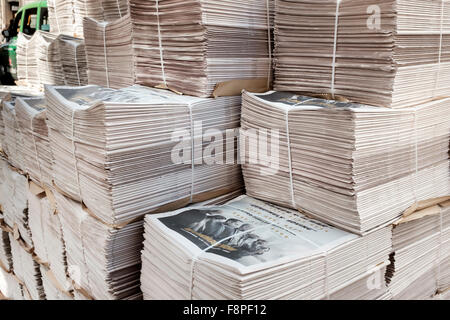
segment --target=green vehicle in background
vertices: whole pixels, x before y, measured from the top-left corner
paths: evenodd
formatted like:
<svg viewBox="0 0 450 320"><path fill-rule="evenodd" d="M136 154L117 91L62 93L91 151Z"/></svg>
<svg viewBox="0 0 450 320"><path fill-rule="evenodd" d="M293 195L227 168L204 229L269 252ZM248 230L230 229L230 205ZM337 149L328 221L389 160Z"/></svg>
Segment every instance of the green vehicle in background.
<svg viewBox="0 0 450 320"><path fill-rule="evenodd" d="M2 31L2 34L6 40L6 42L0 46L0 75L2 84L14 84L14 80L17 80L17 61L16 57L17 39L19 33L21 33L32 36L37 30L50 31L50 27L48 21L48 14L47 1L38 1L26 5L19 9L15 16L14 20L12 20L8 29Z"/></svg>

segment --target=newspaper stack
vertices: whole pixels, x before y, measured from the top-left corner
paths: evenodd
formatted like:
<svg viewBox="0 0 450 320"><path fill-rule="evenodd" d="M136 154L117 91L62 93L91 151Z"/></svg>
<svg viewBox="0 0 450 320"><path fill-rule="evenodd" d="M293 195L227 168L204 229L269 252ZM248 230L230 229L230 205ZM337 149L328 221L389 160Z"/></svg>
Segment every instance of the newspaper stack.
<svg viewBox="0 0 450 320"><path fill-rule="evenodd" d="M29 293L32 300L45 300L45 294L42 286L42 282L40 270L39 265L33 258L31 253L24 248L19 242L12 237L12 234L9 234L12 252L13 266L15 275L24 285Z"/></svg>
<svg viewBox="0 0 450 320"><path fill-rule="evenodd" d="M399 108L409 106L435 98L450 95L450 52L447 48L450 44L450 5L444 1L398 0L368 2L364 0L326 0L322 1L296 0L278 0L277 5L275 23L276 60L275 89L281 91L320 93L344 96L350 100L371 105Z"/></svg>
<svg viewBox="0 0 450 320"><path fill-rule="evenodd" d="M20 148L24 156L24 169L29 175L32 180L39 184L50 186L52 185L52 157L48 135L48 130L46 122L46 108L45 99L41 98L17 98L15 107L17 120L22 137L22 144Z"/></svg>
<svg viewBox="0 0 450 320"><path fill-rule="evenodd" d="M23 33L19 33L16 44L17 73L17 77L19 82L23 85L28 85L28 81L32 78L31 76L36 73L36 59L32 56L34 56L34 50L29 50L29 44L31 40L31 36L26 35Z"/></svg>
<svg viewBox="0 0 450 320"><path fill-rule="evenodd" d="M71 287L71 283L67 277L68 271L68 267L66 261L65 247L60 219L56 211L56 205L53 194L48 189L45 191L37 185L30 183L30 187L27 193L29 202L29 225L32 235L34 247L34 252L42 263L46 265L49 270L46 270L46 273L51 273L50 279L56 283L62 293L70 291Z"/></svg>
<svg viewBox="0 0 450 320"><path fill-rule="evenodd" d="M14 100L18 96L26 97L33 96L38 94L37 92L33 92L30 88L23 86L0 86L0 151L4 151L5 147L3 142L5 138L4 133L4 125L2 113L3 107L3 102L8 101Z"/></svg>
<svg viewBox="0 0 450 320"><path fill-rule="evenodd" d="M37 50L36 55L38 72L39 86L38 84L39 89L43 89L43 85L49 84L56 85L65 83L64 71L62 65L62 59L67 59L68 57L63 56L60 54L57 35L41 31L37 31L33 36L32 41L37 41L36 50Z"/></svg>
<svg viewBox="0 0 450 320"><path fill-rule="evenodd" d="M318 299L331 298L331 295L371 273L375 267L386 265L391 247L391 227L382 228L364 237L360 237L337 229L307 217L294 210L286 209L245 196L232 200L228 205L199 208L188 208L164 214L146 216L144 249L142 255L142 266L141 284L145 299L192 299L197 300L236 299L240 300L289 299ZM372 289L367 286L360 289L364 292Z"/></svg>
<svg viewBox="0 0 450 320"><path fill-rule="evenodd" d="M85 48L84 40L63 35L60 35L58 39L59 43L60 56L65 58L61 60L65 78L65 84L72 86L80 86L88 84L87 67Z"/></svg>
<svg viewBox="0 0 450 320"><path fill-rule="evenodd" d="M437 205L422 208L416 212L403 218L397 222L393 232L393 252L391 256L392 264L388 267L387 278L390 291L394 299L429 299L438 292L450 287L450 199Z"/></svg>
<svg viewBox="0 0 450 320"><path fill-rule="evenodd" d="M449 162L448 157L450 118L450 98L445 98L420 105L416 108L394 109L375 107L311 98L284 92L270 92L265 94L244 93L243 100L241 140L251 143L250 148L241 150L245 183L248 194L260 199L303 210L314 217L349 231L361 234L397 219L401 213L415 202L450 194ZM272 154L265 160L263 150L259 152L253 150L258 141L252 143L251 138L254 132L263 146L268 142L268 150L272 149Z"/></svg>
<svg viewBox="0 0 450 320"><path fill-rule="evenodd" d="M87 60L89 84L99 85L110 88L120 88L129 86L134 84L133 56L132 39L132 30L130 16L128 15L113 22L99 22L89 18L85 18L84 23L85 43Z"/></svg>
<svg viewBox="0 0 450 320"><path fill-rule="evenodd" d="M44 290L45 295L47 300L54 300L58 301L63 300L74 300L72 295L70 291L65 291L63 287L58 283L52 272L48 269L41 265L40 267L40 271L42 278L42 283Z"/></svg>
<svg viewBox="0 0 450 320"><path fill-rule="evenodd" d="M22 170L24 169L24 164L23 143L23 139L18 123L16 115L15 106L15 101L4 101L3 104L2 115L4 127L4 150L8 157L8 161L16 168Z"/></svg>
<svg viewBox="0 0 450 320"><path fill-rule="evenodd" d="M78 19L75 19L75 3L78 0L48 0L47 3L48 7L49 23L51 27L51 32L58 34L64 34L72 36L77 36L82 37L82 20Z"/></svg>
<svg viewBox="0 0 450 320"><path fill-rule="evenodd" d="M271 84L271 55L270 48L271 16L273 1L257 0L219 2L215 1L192 1L130 0L130 8L133 24L133 42L135 53L135 62L136 82L143 85L163 87L185 94L202 97L210 97L217 84L233 80L256 80L252 87L264 90ZM249 83L236 83L235 87L246 87Z"/></svg>
<svg viewBox="0 0 450 320"><path fill-rule="evenodd" d="M5 196L1 203L4 217L4 222L11 228L18 232L28 247L32 247L33 245L31 237L31 234L28 223L28 204L27 197L28 181L27 177L22 175L7 164L5 165L2 161L2 175L4 179L2 186L2 192Z"/></svg>
<svg viewBox="0 0 450 320"><path fill-rule="evenodd" d="M142 247L142 221L131 223L120 229L110 227L100 222L89 214L80 203L71 200L56 192L55 195L61 220L67 255L67 261L75 287L83 289L93 298L97 300L126 299L139 299L141 295L139 285L140 263L140 251Z"/></svg>
<svg viewBox="0 0 450 320"><path fill-rule="evenodd" d="M53 170L56 187L74 200L82 201L100 220L112 225L122 225L155 211L183 207L193 203L200 202L242 189L242 180L240 166L236 164L237 150L235 133L240 124L241 97L224 97L216 99L209 99L180 96L168 91L135 86L119 90L107 89L96 86L80 87L47 87L46 96L48 107L48 124L50 131L50 143L54 159Z"/></svg>

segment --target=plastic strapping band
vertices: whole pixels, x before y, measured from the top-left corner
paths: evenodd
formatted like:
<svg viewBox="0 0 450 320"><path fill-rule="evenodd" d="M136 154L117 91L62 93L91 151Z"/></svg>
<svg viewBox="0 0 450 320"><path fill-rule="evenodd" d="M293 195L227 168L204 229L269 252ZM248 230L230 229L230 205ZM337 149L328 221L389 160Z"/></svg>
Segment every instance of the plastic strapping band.
<svg viewBox="0 0 450 320"><path fill-rule="evenodd" d="M62 32L60 27L57 7L57 1L59 0L55 0L53 1L54 5L54 11L57 25L58 29L58 33L61 33Z"/></svg>
<svg viewBox="0 0 450 320"><path fill-rule="evenodd" d="M270 88L272 71L272 38L271 33L270 14L270 5L269 0L266 0L267 20L268 41L268 46L269 64L267 80L267 86L268 90Z"/></svg>
<svg viewBox="0 0 450 320"><path fill-rule="evenodd" d="M191 182L190 203L194 202L193 201L194 194L195 174L195 148L196 144L195 143L195 128L193 118L192 108L192 104L189 103L188 105L190 122L191 132Z"/></svg>
<svg viewBox="0 0 450 320"><path fill-rule="evenodd" d="M73 109L72 112L72 126L71 130L72 136L71 138L73 155L75 163L75 170L76 174L79 193L80 199L81 197L81 188L79 175L78 166L78 161L76 156L76 152L75 135L74 137L75 131L74 119L75 117L75 109Z"/></svg>
<svg viewBox="0 0 450 320"><path fill-rule="evenodd" d="M26 44L25 49L25 57L26 73L26 79L24 79L28 82L29 77L28 66L28 50L29 40Z"/></svg>
<svg viewBox="0 0 450 320"><path fill-rule="evenodd" d="M106 28L108 24L109 23L105 23L103 26L103 37L104 43L103 41L104 47L105 67L106 77L107 83L107 87L110 88L109 74L108 65L107 53L106 42Z"/></svg>
<svg viewBox="0 0 450 320"><path fill-rule="evenodd" d="M438 64L438 68L435 81L435 85L433 95L434 98L436 95L436 93L439 82L441 65L442 50L443 40L443 36L444 16L444 12L445 0L442 0L441 10L440 25L440 38L439 49Z"/></svg>
<svg viewBox="0 0 450 320"><path fill-rule="evenodd" d="M35 152L35 159L39 169L40 177L40 181L42 185L44 184L41 167L38 157L38 153L36 141L36 137L33 128L33 121L35 117L36 116L32 116L30 120L30 134L32 135L33 139L34 146Z"/></svg>
<svg viewBox="0 0 450 320"><path fill-rule="evenodd" d="M74 47L75 66L76 67L77 77L79 86L81 86L81 83L79 71L77 55L78 44L75 44Z"/></svg>
<svg viewBox="0 0 450 320"><path fill-rule="evenodd" d="M438 269L436 283L437 289L440 290L440 286L441 284L440 280L441 276L442 250L443 240L443 212L442 207L438 207L440 208L440 233L439 237L438 256Z"/></svg>
<svg viewBox="0 0 450 320"><path fill-rule="evenodd" d="M50 43L47 42L46 45L46 62L47 72L48 76L51 76L50 73L51 72L49 66L49 58L48 60L49 55L49 51ZM40 89L43 84L41 81L39 84L39 87ZM38 69L38 74L40 73Z"/></svg>
<svg viewBox="0 0 450 320"><path fill-rule="evenodd" d="M157 24L158 38L159 44L160 58L160 62L163 80L164 85L167 89L167 83L166 79L164 62L163 53L162 39L161 34L161 30L159 12L159 0L157 0L155 1L157 20Z"/></svg>
<svg viewBox="0 0 450 320"><path fill-rule="evenodd" d="M120 18L122 18L122 14L120 5L119 0L116 0L117 5Z"/></svg>
<svg viewBox="0 0 450 320"><path fill-rule="evenodd" d="M333 52L332 63L332 70L331 89L331 93L333 100L335 97L335 82L336 64L337 44L338 33L339 17L339 13L341 0L337 0L336 5L335 23L334 36Z"/></svg>
<svg viewBox="0 0 450 320"><path fill-rule="evenodd" d="M286 133L288 152L289 169L290 181L290 190L293 208L296 208L295 194L294 189L293 171L292 160L291 147L290 138L289 117L289 109L286 109Z"/></svg>

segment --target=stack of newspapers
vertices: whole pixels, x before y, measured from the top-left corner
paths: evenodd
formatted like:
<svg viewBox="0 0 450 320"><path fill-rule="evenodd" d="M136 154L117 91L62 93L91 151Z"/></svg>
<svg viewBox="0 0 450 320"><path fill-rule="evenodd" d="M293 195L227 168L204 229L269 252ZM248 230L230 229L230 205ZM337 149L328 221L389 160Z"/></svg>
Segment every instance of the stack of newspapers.
<svg viewBox="0 0 450 320"><path fill-rule="evenodd" d="M5 129L2 112L3 108L3 103L7 101L15 100L17 96L18 97L28 97L37 95L38 93L25 86L0 86L0 150L5 151L5 146L4 142L5 138L5 134L4 129Z"/></svg>
<svg viewBox="0 0 450 320"><path fill-rule="evenodd" d="M45 300L45 294L42 286L42 282L40 270L39 265L33 258L31 252L21 245L10 233L9 235L11 246L12 257L13 263L13 267L15 275L26 288L29 295L32 300Z"/></svg>
<svg viewBox="0 0 450 320"><path fill-rule="evenodd" d="M435 294L450 288L450 201L448 196L447 200L432 206L423 208L397 221L393 231L393 253L391 257L391 264L388 268L387 277L389 289L394 299L431 299Z"/></svg>
<svg viewBox="0 0 450 320"><path fill-rule="evenodd" d="M1 203L5 223L11 228L14 228L15 234L19 235L30 249L33 245L33 244L29 227L28 214L28 201L27 197L28 181L27 177L19 173L13 168L6 163L2 163L2 168L4 180L2 184L2 192L5 196Z"/></svg>
<svg viewBox="0 0 450 320"><path fill-rule="evenodd" d="M314 217L346 230L361 234L394 221L409 207L417 201L443 196L450 194L449 162L448 156L450 121L450 98L440 99L421 104L414 108L396 109L383 108L312 98L284 92L270 92L263 94L255 94L244 92L243 99L241 142L250 143L254 146L267 143L272 152L266 159L262 156L266 152L256 152L250 147L241 149L244 177L248 195L282 205L303 210ZM253 141L255 134L259 141Z"/></svg>
<svg viewBox="0 0 450 320"><path fill-rule="evenodd" d="M37 66L35 54L34 45L32 41L32 37L23 33L19 33L16 44L17 74L18 81L23 85L31 86L34 82L35 85L38 82L37 77Z"/></svg>
<svg viewBox="0 0 450 320"><path fill-rule="evenodd" d="M34 252L41 263L47 266L45 273L50 275L47 277L52 279L52 282L57 283L63 292L68 292L71 288L71 283L67 276L69 269L66 262L65 246L60 219L56 208L56 204L53 195L50 191L46 191L35 184L30 183L30 187L27 193L29 202L29 226L31 231L34 248Z"/></svg>
<svg viewBox="0 0 450 320"><path fill-rule="evenodd" d="M85 36L85 42L89 84L99 85L111 88L120 88L129 86L134 84L133 54L132 41L132 30L130 16L128 15L113 22L107 22L105 21L99 22L90 18L85 18L83 23Z"/></svg>
<svg viewBox="0 0 450 320"><path fill-rule="evenodd" d="M178 299L330 299L334 296L341 298L382 298L386 295L380 277L388 262L391 249L391 227L381 228L364 237L345 232L291 210L245 196L232 200L225 205L182 209L177 211L156 215L148 215L145 220L145 238L142 259L143 266L141 280L145 299L167 300Z"/></svg>
<svg viewBox="0 0 450 320"><path fill-rule="evenodd" d="M82 36L82 25L79 20L78 24L75 23L74 6L74 1L60 0L47 0L48 10L48 16L51 33L64 34L72 36Z"/></svg>
<svg viewBox="0 0 450 320"><path fill-rule="evenodd" d="M443 1L401 0L376 1L372 3L362 0L327 0L321 1L299 0L277 0L275 26L275 56L276 72L275 89L281 91L333 94L343 96L355 101L373 105L397 108L416 104L436 97L450 95L450 26L449 22L450 6Z"/></svg>
<svg viewBox="0 0 450 320"><path fill-rule="evenodd" d="M108 224L119 225L132 221L150 212L179 208L194 202L200 202L241 189L242 185L241 168L236 162L237 154L236 131L240 124L241 97L224 97L216 99L197 98L177 95L168 91L137 86L116 90L96 86L78 87L48 87L46 88L47 112L51 148L54 157L53 170L55 184L59 191L75 200L82 201L93 214Z"/></svg>
<svg viewBox="0 0 450 320"><path fill-rule="evenodd" d="M61 221L67 259L68 270L75 288L87 292L90 297L97 300L108 299L140 299L141 295L139 280L140 266L140 252L142 245L143 221L133 222L118 229L107 225L90 215L89 211L80 204L56 192L55 196Z"/></svg>
<svg viewBox="0 0 450 320"><path fill-rule="evenodd" d="M85 48L84 40L67 36L65 35L60 35L58 39L59 43L60 56L64 58L61 61L64 72L66 85L76 85L80 86L88 84L87 67L86 55Z"/></svg>
<svg viewBox="0 0 450 320"><path fill-rule="evenodd" d="M35 98L17 98L15 107L18 126L22 135L22 142L21 149L23 153L24 165L24 170L29 174L30 178L39 184L52 186L52 156L49 143L48 132L46 121L46 108L45 99L41 97Z"/></svg>
<svg viewBox="0 0 450 320"><path fill-rule="evenodd" d="M36 31L31 40L34 43L33 50L36 50L35 54L37 69L36 71L38 83L32 84L43 90L43 86L48 84L57 85L65 85L65 77L62 65L62 60L70 58L69 57L61 56L59 49L58 35L40 31Z"/></svg>
<svg viewBox="0 0 450 320"><path fill-rule="evenodd" d="M185 94L204 97L210 97L217 84L233 80L251 79L259 82L259 87L265 89L270 84L271 70L270 36L274 1L266 1L256 0L219 2L215 1L184 1L130 0L130 10L133 23L133 42L135 54L135 62L136 82L145 85L166 87Z"/></svg>
<svg viewBox="0 0 450 320"><path fill-rule="evenodd" d="M22 170L24 169L24 156L22 147L23 145L23 137L17 120L15 108L15 100L8 101L3 101L2 116L4 128L4 139L3 143L5 152L8 157L8 161L16 168Z"/></svg>

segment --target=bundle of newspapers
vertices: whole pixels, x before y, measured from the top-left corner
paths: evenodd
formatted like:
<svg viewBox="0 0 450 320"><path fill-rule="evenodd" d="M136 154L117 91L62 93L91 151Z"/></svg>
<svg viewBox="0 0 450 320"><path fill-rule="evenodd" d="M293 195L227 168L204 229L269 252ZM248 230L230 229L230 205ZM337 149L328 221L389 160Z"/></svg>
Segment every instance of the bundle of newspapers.
<svg viewBox="0 0 450 320"><path fill-rule="evenodd" d="M8 101L14 100L18 97L28 97L38 95L38 92L35 92L29 88L25 86L0 86L0 150L4 152L5 146L4 142L5 138L4 128L5 130L2 112L3 108L3 102Z"/></svg>
<svg viewBox="0 0 450 320"><path fill-rule="evenodd" d="M397 222L393 230L393 253L391 257L392 264L388 267L387 278L389 289L394 299L410 300L415 299L428 299L450 287L450 197L437 200L435 205L427 206L403 218Z"/></svg>
<svg viewBox="0 0 450 320"><path fill-rule="evenodd" d="M20 170L24 170L24 155L22 147L23 145L23 137L19 127L16 115L15 106L15 100L8 101L3 101L2 116L4 128L4 139L2 144L5 152L8 157L8 161L16 168Z"/></svg>
<svg viewBox="0 0 450 320"><path fill-rule="evenodd" d="M49 23L51 27L51 31L60 34L64 34L83 38L83 19L87 17L100 21L113 21L123 17L128 13L128 0L48 0L49 18Z"/></svg>
<svg viewBox="0 0 450 320"><path fill-rule="evenodd" d="M82 37L82 23L75 24L74 5L77 0L47 0L48 10L48 18L51 32L59 34L66 34L72 36L78 36Z"/></svg>
<svg viewBox="0 0 450 320"><path fill-rule="evenodd" d="M3 181L1 185L1 192L2 194L1 203L3 214L4 222L20 236L28 247L33 247L33 244L31 236L31 232L29 228L27 191L28 187L28 181L27 177L19 173L5 161L0 161L2 173Z"/></svg>
<svg viewBox="0 0 450 320"><path fill-rule="evenodd" d="M64 72L65 78L65 84L73 86L77 85L80 86L88 84L87 68L87 64L84 40L67 36L65 35L60 35L58 39L59 43L59 47L60 57L64 57L61 61Z"/></svg>
<svg viewBox="0 0 450 320"><path fill-rule="evenodd" d="M106 223L120 226L141 217L145 214L163 209L180 208L194 202L201 202L242 188L241 168L236 162L237 154L236 131L240 124L241 97L224 97L216 99L195 98L177 95L169 91L135 86L119 90L109 89L96 86L76 87L48 87L46 89L47 112L50 141L54 161L53 166L54 182L59 191L75 200L82 201L93 214Z"/></svg>
<svg viewBox="0 0 450 320"><path fill-rule="evenodd" d="M46 108L45 99L41 97L35 98L17 98L15 108L17 121L19 129L22 135L22 144L20 148L23 154L23 168L28 174L32 180L41 185L52 186L52 156L49 141L47 124L46 123Z"/></svg>
<svg viewBox="0 0 450 320"><path fill-rule="evenodd" d="M139 286L140 260L140 252L142 245L143 222L139 221L131 223L121 228L115 228L107 225L90 215L89 211L80 204L56 192L55 196L63 233L67 258L68 272L75 288L87 294L88 298L100 300L121 299L138 299L142 297Z"/></svg>
<svg viewBox="0 0 450 320"><path fill-rule="evenodd" d="M192 1L130 0L130 10L133 23L133 42L135 54L136 83L145 85L165 87L189 95L204 97L211 96L217 84L233 80L255 80L252 86L263 90L270 85L271 71L271 26L274 1L270 0L232 1L222 2L202 0ZM238 82L235 86L245 88L249 83Z"/></svg>
<svg viewBox="0 0 450 320"><path fill-rule="evenodd" d="M85 48L83 40L65 35L59 35L37 30L31 38L20 33L17 48L17 57L18 79L26 85L42 90L44 85L50 84L55 85L59 84L78 85L87 84L87 66Z"/></svg>
<svg viewBox="0 0 450 320"><path fill-rule="evenodd" d="M286 209L246 196L242 196L222 206L187 208L164 214L146 216L144 248L142 255L142 268L141 283L145 299L192 299L197 300L212 299L330 299L335 295L343 300L342 290L348 292L356 299L369 296L374 289L380 299L387 293L375 284L380 281L363 281L370 275L381 277L382 270L386 267L391 249L391 227L381 228L363 237L340 230L305 216L294 210Z"/></svg>
<svg viewBox="0 0 450 320"><path fill-rule="evenodd" d="M42 282L39 264L34 260L31 252L17 241L10 232L9 236L11 245L14 274L26 288L32 300L45 300L45 294L42 286Z"/></svg>
<svg viewBox="0 0 450 320"><path fill-rule="evenodd" d="M108 22L104 21L100 22L89 18L84 19L85 42L89 84L99 85L110 88L123 88L134 84L133 50L132 45L132 32L130 16L128 15L113 22Z"/></svg>
<svg viewBox="0 0 450 320"><path fill-rule="evenodd" d="M304 211L314 217L346 230L360 234L389 223L400 217L403 211L418 201L450 195L449 165L448 156L450 120L450 99L446 98L421 104L414 108L398 109L382 108L306 97L284 92L270 92L263 94L255 94L244 92L243 99L241 145L241 150L244 178L248 195ZM263 146L255 151L257 145Z"/></svg>
<svg viewBox="0 0 450 320"><path fill-rule="evenodd" d="M69 57L63 56L60 53L59 46L58 35L40 31L36 31L31 40L34 45L30 50L36 50L35 54L37 69L37 75L38 84L32 83L40 89L43 89L43 86L47 84L60 85L65 85L65 77L62 64L62 60L69 59Z"/></svg>
<svg viewBox="0 0 450 320"><path fill-rule="evenodd" d="M312 93L322 93L346 97L353 101L371 105L400 108L450 94L450 26L448 18L450 14L450 5L442 0L379 0L368 2L364 0L326 0L322 1L296 0L278 0L276 8L275 29L275 65L275 90Z"/></svg>
<svg viewBox="0 0 450 320"><path fill-rule="evenodd" d="M53 287L57 287L59 292L63 296L72 289L72 282L67 278L68 268L66 261L65 245L62 230L61 222L56 210L56 203L52 192L44 189L31 182L27 193L29 204L29 225L32 237L34 248L34 253L41 265L41 273L45 272L48 290L54 295Z"/></svg>
<svg viewBox="0 0 450 320"><path fill-rule="evenodd" d="M33 42L31 42L32 37L23 33L19 33L16 44L17 75L18 81L21 83L19 84L29 86L33 83L38 83L37 76L38 78L37 69L36 51L34 48Z"/></svg>

